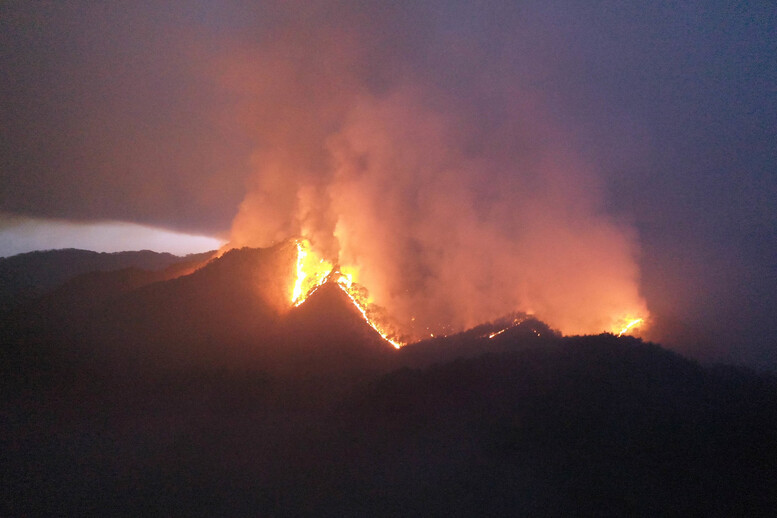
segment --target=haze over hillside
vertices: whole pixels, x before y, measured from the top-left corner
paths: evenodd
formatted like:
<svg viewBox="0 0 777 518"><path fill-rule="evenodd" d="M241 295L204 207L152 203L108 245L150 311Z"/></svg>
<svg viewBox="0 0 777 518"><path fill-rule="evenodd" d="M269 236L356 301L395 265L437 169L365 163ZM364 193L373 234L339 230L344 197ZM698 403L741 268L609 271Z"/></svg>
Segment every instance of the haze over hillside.
<svg viewBox="0 0 777 518"><path fill-rule="evenodd" d="M325 283L296 308L290 303L298 250L292 242L265 249L235 249L216 259L149 256L136 267L79 274L44 294L1 312L0 447L6 460L0 468L2 515L273 515L277 516L516 515L765 515L777 506L777 378L733 367L700 365L653 344L609 334L567 338L526 314L512 314L454 335L434 338L395 349L366 322L361 312L335 282ZM71 252L46 256L69 260Z"/></svg>

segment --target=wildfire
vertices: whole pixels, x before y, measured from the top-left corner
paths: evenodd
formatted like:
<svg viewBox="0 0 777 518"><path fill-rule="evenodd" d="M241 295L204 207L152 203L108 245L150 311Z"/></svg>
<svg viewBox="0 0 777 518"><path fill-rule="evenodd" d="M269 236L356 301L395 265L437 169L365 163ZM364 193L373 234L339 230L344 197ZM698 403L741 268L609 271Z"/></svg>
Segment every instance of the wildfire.
<svg viewBox="0 0 777 518"><path fill-rule="evenodd" d="M304 280L307 275L304 269L304 259L307 255L307 253L298 241L296 245L297 249L297 269L296 278L293 290L292 299L292 303L296 306L301 303L302 287Z"/></svg>
<svg viewBox="0 0 777 518"><path fill-rule="evenodd" d="M296 274L291 295L291 302L294 307L300 306L321 286L330 282L336 284L344 293L359 312L363 320L385 340L397 349L405 345L384 323L388 320L371 301L366 290L356 282L357 270L353 268L342 267L319 256L311 247L310 242L306 239L300 239L295 242L297 251ZM644 327L645 322L644 318L636 318L632 315L618 319L613 324L611 332L620 336L630 334L638 328ZM523 321L523 318L515 318L513 322L502 328L488 334L488 338L494 338Z"/></svg>
<svg viewBox="0 0 777 518"><path fill-rule="evenodd" d="M503 321L501 323L506 326L496 331L490 333L486 336L490 339L494 338L517 326L526 320L526 315L513 318L512 322L507 323ZM481 335L484 337L485 335Z"/></svg>
<svg viewBox="0 0 777 518"><path fill-rule="evenodd" d="M505 328L495 332L490 333L488 336L489 339L491 339L505 332L509 328Z"/></svg>
<svg viewBox="0 0 777 518"><path fill-rule="evenodd" d="M633 329L644 323L644 318L637 318L627 322L620 330L617 336L619 337L623 335Z"/></svg>
<svg viewBox="0 0 777 518"><path fill-rule="evenodd" d="M372 318L370 309L372 305L364 289L354 282L355 273L351 268L346 274L332 263L318 256L311 250L309 241L302 239L296 241L297 259L296 277L292 292L292 304L296 307L304 303L319 287L328 282L334 282L345 294L362 316L363 320L385 340L397 349L406 344L391 336L393 335L385 329Z"/></svg>
<svg viewBox="0 0 777 518"><path fill-rule="evenodd" d="M292 295L292 303L295 307L301 305L312 293L318 287L324 283L334 268L333 264L315 255L310 249L310 244L305 240L299 240L296 242L297 252L297 258L296 277Z"/></svg>

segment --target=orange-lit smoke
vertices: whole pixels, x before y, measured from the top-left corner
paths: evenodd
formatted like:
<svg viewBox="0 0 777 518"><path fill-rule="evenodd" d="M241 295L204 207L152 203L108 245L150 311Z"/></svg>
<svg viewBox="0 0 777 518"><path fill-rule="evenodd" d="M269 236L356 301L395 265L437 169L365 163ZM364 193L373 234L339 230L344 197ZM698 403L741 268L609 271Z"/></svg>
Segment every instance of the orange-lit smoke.
<svg viewBox="0 0 777 518"><path fill-rule="evenodd" d="M239 116L259 142L252 162L256 172L232 226L231 246L266 246L294 236L308 238L314 250L331 263L354 270L376 304L383 307L415 337L442 334L472 326L517 311L532 314L565 333L620 332L628 321L648 316L638 289L637 244L629 227L602 213L601 188L588 168L578 163L526 94L509 92L502 128L488 128L457 107L457 99L437 98L435 88L412 81L412 74L375 86L364 80L365 63L358 42L361 32L324 24L315 32L281 30L254 51L227 61L222 70L223 82L246 99Z"/></svg>

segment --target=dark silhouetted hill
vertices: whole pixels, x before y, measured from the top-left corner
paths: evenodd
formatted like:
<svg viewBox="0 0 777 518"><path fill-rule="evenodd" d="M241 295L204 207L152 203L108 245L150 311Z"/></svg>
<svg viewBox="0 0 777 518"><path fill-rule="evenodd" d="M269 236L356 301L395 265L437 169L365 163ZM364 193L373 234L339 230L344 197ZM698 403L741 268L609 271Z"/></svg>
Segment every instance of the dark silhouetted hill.
<svg viewBox="0 0 777 518"><path fill-rule="evenodd" d="M279 319L287 303L294 260L292 256L294 246L284 245L269 249L248 249L232 250L189 275L147 285L120 295L92 308L85 317L64 323L65 335L73 337L80 335L79 341L97 355L117 361L168 362L208 364L251 359L240 352L262 349L264 343L277 341Z"/></svg>
<svg viewBox="0 0 777 518"><path fill-rule="evenodd" d="M352 456L363 461L357 475L348 479L351 510L373 493L372 507L389 515L407 512L407 501L441 515L646 516L668 515L739 516L767 515L777 506L777 379L730 368L707 369L656 346L633 339L605 335L557 339L538 347L439 364L424 370L402 369L381 378L362 397L340 446L357 445ZM384 491L373 495L375 479L381 480ZM357 473L343 465L344 473Z"/></svg>
<svg viewBox="0 0 777 518"><path fill-rule="evenodd" d="M290 242L272 248L231 250L190 274L168 279L170 269L154 272L132 269L84 274L12 314L9 335L17 339L17 350L28 344L40 344L52 357L77 361L81 357L113 363L139 363L154 367L178 365L260 365L265 369L303 370L303 363L322 371L325 365L334 370L347 369L371 361L391 348L364 320L345 294L334 283L323 286L301 307L289 309L289 299L296 268L296 247Z"/></svg>
<svg viewBox="0 0 777 518"><path fill-rule="evenodd" d="M130 268L152 271L162 270L178 263L203 262L213 255L213 252L179 257L171 254L148 251L109 253L100 253L91 251L72 249L30 252L6 258L0 258L0 311L6 310L45 294L69 280L83 274L95 272L105 272Z"/></svg>
<svg viewBox="0 0 777 518"><path fill-rule="evenodd" d="M301 306L294 308L282 319L283 339L282 347L286 352L283 356L283 362L286 370L313 376L323 372L339 372L363 370L369 372L377 370L385 370L395 356L396 350L387 342L364 320L361 314L348 297L335 283L326 283L315 291Z"/></svg>
<svg viewBox="0 0 777 518"><path fill-rule="evenodd" d="M133 269L83 275L13 314L15 320L0 327L3 346L0 364L0 515L7 516L659 516L771 516L777 507L777 377L728 366L702 366L654 344L612 335L562 337L541 322L519 314L457 334L416 343L397 351L378 337L336 285L324 285L299 308L287 308L297 249L287 242L269 249L235 249L188 275L154 281Z"/></svg>

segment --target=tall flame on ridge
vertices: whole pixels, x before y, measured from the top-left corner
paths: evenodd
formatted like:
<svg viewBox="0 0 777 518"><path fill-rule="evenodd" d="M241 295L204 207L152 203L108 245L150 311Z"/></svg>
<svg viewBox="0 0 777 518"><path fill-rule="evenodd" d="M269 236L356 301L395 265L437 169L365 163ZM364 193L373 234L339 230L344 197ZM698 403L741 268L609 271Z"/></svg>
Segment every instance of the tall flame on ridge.
<svg viewBox="0 0 777 518"><path fill-rule="evenodd" d="M620 329L617 336L622 336L632 330L642 326L644 323L644 318L636 318L630 320L624 325Z"/></svg>
<svg viewBox="0 0 777 518"><path fill-rule="evenodd" d="M312 251L309 241L305 239L300 239L295 241L297 253L296 277L292 294L292 305L297 306L302 304L312 292L316 288L325 282L330 273L333 271L334 265L330 262L320 257Z"/></svg>
<svg viewBox="0 0 777 518"><path fill-rule="evenodd" d="M366 290L354 282L355 268L344 269L349 273L344 273L332 263L317 255L312 249L310 243L307 239L299 239L295 242L297 254L296 276L292 291L291 303L295 307L302 305L319 287L328 282L334 282L343 292L359 312L364 321L387 342L397 349L406 344L393 333L375 320L372 309L373 304L369 299Z"/></svg>

